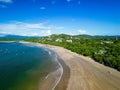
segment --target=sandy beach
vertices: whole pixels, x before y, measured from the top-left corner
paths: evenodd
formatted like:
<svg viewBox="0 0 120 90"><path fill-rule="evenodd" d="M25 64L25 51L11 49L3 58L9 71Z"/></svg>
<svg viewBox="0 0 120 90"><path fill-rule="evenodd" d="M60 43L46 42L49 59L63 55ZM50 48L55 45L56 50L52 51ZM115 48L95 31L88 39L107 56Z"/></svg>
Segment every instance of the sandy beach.
<svg viewBox="0 0 120 90"><path fill-rule="evenodd" d="M45 80L44 80L41 85L40 83L39 90L120 90L120 72L116 70L98 63L91 59L92 58L85 57L76 53L72 52L71 51L66 49L62 47L49 45L42 44L36 43L31 43L34 45L41 46L50 49L55 52L57 57L60 68L58 69L46 76ZM29 42L21 42L24 43L28 43L29 45Z"/></svg>
<svg viewBox="0 0 120 90"><path fill-rule="evenodd" d="M56 87L55 90L120 90L120 72L117 71L117 70L110 68L98 63L87 57L82 56L70 51L70 50L65 49L61 47L49 45L43 45L48 48L49 48L57 53L63 63L61 63L63 67L63 75L59 83ZM64 68L64 63L67 66L65 67ZM65 68L68 67L67 69Z"/></svg>

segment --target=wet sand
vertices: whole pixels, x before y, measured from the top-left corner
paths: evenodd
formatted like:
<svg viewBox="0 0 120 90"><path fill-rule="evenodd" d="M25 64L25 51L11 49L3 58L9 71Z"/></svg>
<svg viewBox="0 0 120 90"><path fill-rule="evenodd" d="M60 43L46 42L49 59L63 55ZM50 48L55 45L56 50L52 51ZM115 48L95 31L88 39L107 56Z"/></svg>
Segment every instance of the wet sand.
<svg viewBox="0 0 120 90"><path fill-rule="evenodd" d="M58 55L56 52L56 61L52 62L55 63L58 65L58 68L52 72L47 75L44 80L40 82L39 86L39 90L66 90L68 83L68 82L70 75L70 69L69 68L64 62ZM50 47L49 49L51 49Z"/></svg>

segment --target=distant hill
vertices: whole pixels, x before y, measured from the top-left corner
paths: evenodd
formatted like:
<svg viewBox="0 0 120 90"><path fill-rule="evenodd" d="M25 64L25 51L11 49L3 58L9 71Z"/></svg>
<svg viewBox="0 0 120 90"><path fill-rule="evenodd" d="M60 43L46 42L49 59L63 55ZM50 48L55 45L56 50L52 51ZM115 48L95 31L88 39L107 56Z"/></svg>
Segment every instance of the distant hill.
<svg viewBox="0 0 120 90"><path fill-rule="evenodd" d="M0 34L0 37L9 38L29 38L29 36L22 36L18 35L6 34Z"/></svg>
<svg viewBox="0 0 120 90"><path fill-rule="evenodd" d="M70 37L81 38L120 38L120 35L112 36L103 36L97 35L93 36L84 34L82 35L75 35L61 34L53 34L49 36L45 36L45 37L58 38L70 39ZM0 34L0 40L1 38L8 39L21 39L19 40L23 39L34 38L41 38L44 36L22 36L18 35L4 34Z"/></svg>
<svg viewBox="0 0 120 90"><path fill-rule="evenodd" d="M84 34L80 35L74 35L74 37L81 38L93 38L93 36Z"/></svg>
<svg viewBox="0 0 120 90"><path fill-rule="evenodd" d="M64 38L65 39L71 37L71 35L63 34L53 34L49 36L52 38Z"/></svg>
<svg viewBox="0 0 120 90"><path fill-rule="evenodd" d="M16 35L4 34L0 34L0 39L1 41L5 41L6 39L6 41L13 40L20 40L32 38L32 37L37 38L41 38L41 36L24 36Z"/></svg>
<svg viewBox="0 0 120 90"><path fill-rule="evenodd" d="M22 39L26 38L37 37L38 37L38 38L43 36L24 36L18 35L6 34L0 34L0 37L9 38L16 38L20 39L24 38Z"/></svg>
<svg viewBox="0 0 120 90"><path fill-rule="evenodd" d="M102 35L93 35L95 36L83 34L81 35L75 35L61 34L53 34L49 36L52 38L62 38L67 39L71 37L78 38L102 38L100 39L105 38L120 38L120 35L109 36L105 35L104 36ZM48 36L47 35L47 37L48 37Z"/></svg>

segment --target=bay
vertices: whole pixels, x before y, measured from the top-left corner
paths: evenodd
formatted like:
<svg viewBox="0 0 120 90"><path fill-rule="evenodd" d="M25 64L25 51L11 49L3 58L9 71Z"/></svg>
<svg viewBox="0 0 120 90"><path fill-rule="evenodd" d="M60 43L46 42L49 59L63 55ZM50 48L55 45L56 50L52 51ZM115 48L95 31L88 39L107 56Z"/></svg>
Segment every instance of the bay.
<svg viewBox="0 0 120 90"><path fill-rule="evenodd" d="M56 66L53 61L54 57L53 58L54 54L49 50L43 47L42 47L35 45L29 44L25 44L17 42L0 42L0 90L38 90L39 84L39 82L43 80L48 74L56 68Z"/></svg>

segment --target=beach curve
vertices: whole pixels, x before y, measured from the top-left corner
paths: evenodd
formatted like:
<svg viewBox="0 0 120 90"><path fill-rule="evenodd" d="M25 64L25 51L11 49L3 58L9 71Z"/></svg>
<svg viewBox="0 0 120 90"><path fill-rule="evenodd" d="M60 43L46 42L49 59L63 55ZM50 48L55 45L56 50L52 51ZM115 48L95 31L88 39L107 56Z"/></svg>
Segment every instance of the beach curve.
<svg viewBox="0 0 120 90"><path fill-rule="evenodd" d="M79 55L66 49L62 47L49 45L44 45L47 47L51 49L57 53L58 55L65 63L70 69L70 77L68 82L67 87L66 89L61 89L62 87L55 89L56 90L120 90L120 84L119 86L120 80L120 72L116 70L111 68L98 63L91 59L92 58L85 57L81 55Z"/></svg>
<svg viewBox="0 0 120 90"><path fill-rule="evenodd" d="M41 80L38 86L38 89L41 90L54 90L60 81L63 74L63 68L61 64L58 56L56 52L55 52L49 48L41 44L37 43L28 42L24 41L20 41L18 42L29 46L34 46L43 47L43 48L47 53L48 51L48 54L52 57L53 57L52 63L53 62L55 64L56 68L52 71L49 73L48 74L42 81Z"/></svg>
<svg viewBox="0 0 120 90"><path fill-rule="evenodd" d="M60 61L61 64L63 68L63 74L59 79L54 85L51 89L45 89L46 86L50 86L49 83L54 83L55 80L53 78L53 81L49 80L48 81L44 83L43 88L39 89L42 90L120 90L120 84L119 86L120 80L120 72L116 70L111 68L98 63L91 59L92 58L85 57L76 53L72 52L71 51L66 49L62 47L50 45L43 44L39 44L41 46L45 47L54 51L61 60ZM67 70L63 67L65 63L66 67L70 69L67 69ZM54 75L52 75L50 76L54 77ZM69 71L66 73L64 72ZM38 43L36 44L38 45ZM61 63L62 62L64 63ZM51 82L48 82L49 81Z"/></svg>

